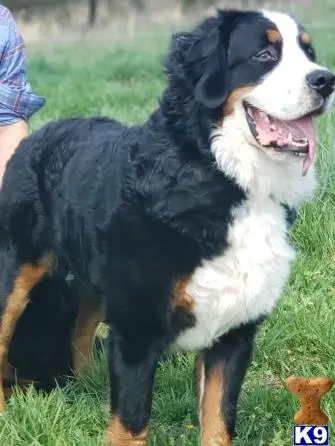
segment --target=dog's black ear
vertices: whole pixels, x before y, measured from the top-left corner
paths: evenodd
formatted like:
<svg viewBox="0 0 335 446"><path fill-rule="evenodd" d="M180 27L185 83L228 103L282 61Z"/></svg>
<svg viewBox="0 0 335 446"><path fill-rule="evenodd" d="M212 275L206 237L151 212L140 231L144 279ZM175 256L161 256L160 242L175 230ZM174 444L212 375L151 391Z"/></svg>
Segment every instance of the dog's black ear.
<svg viewBox="0 0 335 446"><path fill-rule="evenodd" d="M225 52L222 48L222 54L218 51L210 57L206 71L199 81L196 87L196 99L208 108L215 108L223 104L228 96L227 61Z"/></svg>
<svg viewBox="0 0 335 446"><path fill-rule="evenodd" d="M169 56L167 62L167 73L173 76L175 80L178 80L180 86L184 84L187 89L192 89L197 101L209 108L216 108L224 103L228 95L228 49L231 26L231 19L226 20L229 13L221 11L216 17L212 17L205 20L196 28L189 32L177 33L172 38Z"/></svg>
<svg viewBox="0 0 335 446"><path fill-rule="evenodd" d="M218 11L217 24L215 34L211 36L212 46L207 58L205 71L198 83L196 89L196 96L197 100L207 107L210 108L216 108L224 103L228 95L228 49L230 32L231 28L227 22L226 17L226 13L223 11Z"/></svg>
<svg viewBox="0 0 335 446"><path fill-rule="evenodd" d="M229 92L228 65L228 52L231 33L236 25L236 19L241 13L240 11L228 10L217 10L215 35L210 36L211 41L209 45L211 48L207 58L205 71L198 83L196 89L196 99L208 108L215 108L223 104L227 98ZM214 40L215 44L213 45Z"/></svg>

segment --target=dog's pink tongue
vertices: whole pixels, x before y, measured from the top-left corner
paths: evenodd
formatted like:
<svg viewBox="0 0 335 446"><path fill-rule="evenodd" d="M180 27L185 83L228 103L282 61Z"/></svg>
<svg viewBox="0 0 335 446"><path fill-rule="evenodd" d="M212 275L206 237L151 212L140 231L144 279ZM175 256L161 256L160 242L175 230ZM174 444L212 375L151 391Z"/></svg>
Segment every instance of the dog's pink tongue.
<svg viewBox="0 0 335 446"><path fill-rule="evenodd" d="M309 148L303 163L303 175L306 175L315 158L316 152L316 134L314 121L312 117L309 116L290 121L285 122L287 130L291 132L293 136L300 137L306 137L309 144Z"/></svg>
<svg viewBox="0 0 335 446"><path fill-rule="evenodd" d="M252 112L252 116L257 126L258 138L259 142L264 146L269 146L276 142L278 148L290 146L293 151L295 147L299 148L299 145L294 146L294 142L299 142L308 140L308 152L307 152L303 162L303 169L302 174L306 175L315 158L316 150L316 132L313 118L310 116L306 116L295 120L285 121L272 117L265 119L261 112L255 108Z"/></svg>
<svg viewBox="0 0 335 446"><path fill-rule="evenodd" d="M315 158L316 152L316 133L314 119L311 117L307 117L297 120L297 125L305 134L308 140L309 144L309 149L303 163L303 175L306 175Z"/></svg>

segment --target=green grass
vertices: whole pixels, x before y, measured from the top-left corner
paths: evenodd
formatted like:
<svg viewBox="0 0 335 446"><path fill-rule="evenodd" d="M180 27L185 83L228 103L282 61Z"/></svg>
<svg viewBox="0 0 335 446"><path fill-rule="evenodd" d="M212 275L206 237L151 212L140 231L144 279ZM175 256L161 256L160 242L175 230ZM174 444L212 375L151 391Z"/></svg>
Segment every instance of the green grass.
<svg viewBox="0 0 335 446"><path fill-rule="evenodd" d="M292 417L298 406L296 399L285 390L284 379L291 374L310 376L335 376L335 175L333 154L335 127L333 112L319 122L320 137L319 166L320 189L315 201L301 209L298 222L293 231L292 239L299 253L289 284L278 308L259 333L254 359L243 389L239 406L237 446L284 446L292 444ZM155 106L165 81L160 64L165 52L167 41L160 38L155 40L139 39L135 42L99 47L93 44L91 48L65 47L35 50L30 57L29 72L34 89L48 96L47 106L32 120L34 129L53 118L75 115L110 115L128 123L143 122ZM104 429L108 419L105 408L108 399L106 358L102 356L94 362L85 376L70 383L65 390L56 390L49 396L38 395L32 388L26 396L19 392L10 400L7 411L0 421L0 444L7 446L35 445L52 446L92 446L100 444ZM187 355L162 363L157 375L150 439L152 445L198 445L199 429L193 387L193 355ZM312 31L322 61L335 67L334 28L317 28ZM335 401L334 392L324 399L324 408L335 423Z"/></svg>

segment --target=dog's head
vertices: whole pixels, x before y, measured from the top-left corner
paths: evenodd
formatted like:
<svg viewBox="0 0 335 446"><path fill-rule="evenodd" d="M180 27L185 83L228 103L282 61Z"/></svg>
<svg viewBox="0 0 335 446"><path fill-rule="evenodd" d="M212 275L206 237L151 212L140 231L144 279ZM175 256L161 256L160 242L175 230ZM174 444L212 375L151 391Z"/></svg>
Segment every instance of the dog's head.
<svg viewBox="0 0 335 446"><path fill-rule="evenodd" d="M315 159L316 139L314 125L314 118L327 109L332 100L335 87L335 77L330 71L316 62L316 56L310 37L303 27L286 14L273 12L239 11L227 10L218 12L217 16L206 20L191 32L178 34L174 37L171 54L170 77L175 77L184 91L191 97L197 107L212 117L212 139L218 137L222 142L212 143L212 151L219 166L232 163L232 157L245 157L260 163L258 157L270 159L272 163L294 166L305 175ZM242 142L244 154L232 154L233 150L237 151Z"/></svg>

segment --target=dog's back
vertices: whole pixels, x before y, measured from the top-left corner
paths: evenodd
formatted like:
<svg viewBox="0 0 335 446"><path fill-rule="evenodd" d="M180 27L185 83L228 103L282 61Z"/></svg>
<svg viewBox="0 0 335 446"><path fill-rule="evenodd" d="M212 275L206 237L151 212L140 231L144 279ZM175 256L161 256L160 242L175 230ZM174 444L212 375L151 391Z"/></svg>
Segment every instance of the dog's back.
<svg viewBox="0 0 335 446"><path fill-rule="evenodd" d="M106 151L111 154L110 165L112 170L111 175L112 181L122 154L113 152L113 144L121 138L123 133L127 131L127 127L116 121L108 118L96 117L98 118L78 118L64 119L52 122L30 136L22 142L8 164L0 197L1 233L1 239L6 240L13 238L25 238L31 242L25 244L25 252L22 252L24 258L35 254L42 255L44 247L42 242L49 243L51 234L55 234L55 222L50 221L51 208L58 205L57 201L61 197L62 203L81 202L85 199L89 200L90 191L86 190L88 183L90 188L94 185L93 177L99 178L103 169L109 168L109 164L106 158ZM27 233L22 232L21 222L26 221L25 229ZM32 241L39 239L38 246L33 246ZM15 204L20 204L20 212Z"/></svg>
<svg viewBox="0 0 335 446"><path fill-rule="evenodd" d="M94 143L94 150L99 146L99 141L102 143L106 141L111 140L127 128L124 125L112 119L101 117L95 118L75 118L63 119L49 123L22 141L13 157L9 161L4 179L3 196L6 197L6 191L12 195L18 193L19 185L28 186L24 189L34 190L33 183L39 181L38 187L44 186L47 189L51 189L63 174L64 169L78 150L84 149L92 142L92 148ZM12 183L15 183L15 188L12 188Z"/></svg>

